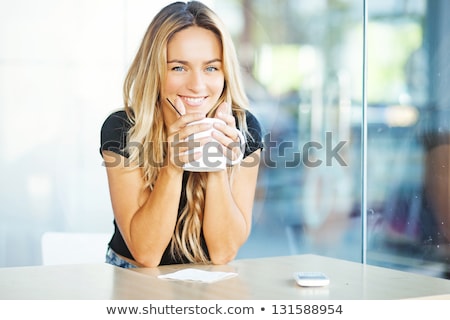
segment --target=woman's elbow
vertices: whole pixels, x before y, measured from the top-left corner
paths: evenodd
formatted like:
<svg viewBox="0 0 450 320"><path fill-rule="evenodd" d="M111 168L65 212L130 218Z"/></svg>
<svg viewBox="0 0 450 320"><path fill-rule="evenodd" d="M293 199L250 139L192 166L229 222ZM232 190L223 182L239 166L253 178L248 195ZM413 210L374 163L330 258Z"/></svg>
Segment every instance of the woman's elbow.
<svg viewBox="0 0 450 320"><path fill-rule="evenodd" d="M236 255L237 255L237 251L232 251L225 253L225 252L213 254L210 254L210 259L212 264L217 265L223 265L227 264L235 259Z"/></svg>
<svg viewBox="0 0 450 320"><path fill-rule="evenodd" d="M162 256L154 254L149 254L148 252L142 251L141 252L135 251L136 252L132 252L134 258L137 263L140 267L146 267L151 268L159 266L160 265Z"/></svg>
<svg viewBox="0 0 450 320"><path fill-rule="evenodd" d="M139 257L135 259L141 267L151 268L158 267L161 259L152 258L144 257Z"/></svg>

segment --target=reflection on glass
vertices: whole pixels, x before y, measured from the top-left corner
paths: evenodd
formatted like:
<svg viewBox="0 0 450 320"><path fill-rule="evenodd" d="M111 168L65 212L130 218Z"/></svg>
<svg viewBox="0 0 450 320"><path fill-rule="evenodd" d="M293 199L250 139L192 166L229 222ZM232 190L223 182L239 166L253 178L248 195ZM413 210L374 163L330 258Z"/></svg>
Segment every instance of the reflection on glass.
<svg viewBox="0 0 450 320"><path fill-rule="evenodd" d="M253 110L259 117L266 131L264 158L260 173L260 180L254 214L254 223L250 239L240 253L240 257L247 257L296 254L310 252L357 261L361 261L360 172L360 157L361 99L363 18L361 1L320 1L292 0L279 2L242 0L245 20L244 29L239 31L238 45L244 54L240 59L246 62L246 82Z"/></svg>
<svg viewBox="0 0 450 320"><path fill-rule="evenodd" d="M368 263L444 277L448 277L449 226L448 149L449 96L447 86L450 74L445 54L449 40L443 39L450 25L441 15L450 9L447 1L407 0L368 1L369 21L366 37L368 44L368 71L366 88L368 129L367 148L367 177L361 177L362 66L362 1L285 1L275 6L272 1L248 1L243 1L243 8L248 11L241 38L248 74L247 83L253 107L267 129L266 145L251 239L240 255L245 256L292 254L310 252L359 261L361 245L361 178L367 179L367 217Z"/></svg>
<svg viewBox="0 0 450 320"><path fill-rule="evenodd" d="M448 85L450 78L448 60L444 51L448 51L450 25L442 13L450 11L450 2L445 0L424 0L406 1L369 1L369 28L368 95L369 99L368 158L368 206L372 224L369 230L368 262L385 266L443 277L449 277L449 216L450 212L448 187L449 179L449 94Z"/></svg>

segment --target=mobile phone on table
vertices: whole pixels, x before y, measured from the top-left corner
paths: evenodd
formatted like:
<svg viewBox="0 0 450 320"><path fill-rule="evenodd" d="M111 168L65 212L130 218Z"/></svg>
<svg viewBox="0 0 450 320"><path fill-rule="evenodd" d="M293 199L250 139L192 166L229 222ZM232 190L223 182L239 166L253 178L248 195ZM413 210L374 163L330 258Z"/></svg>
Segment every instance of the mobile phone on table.
<svg viewBox="0 0 450 320"><path fill-rule="evenodd" d="M330 282L330 278L329 280L328 276L321 272L310 271L307 271L303 272L295 272L294 274L294 278L297 284L304 287L310 287L327 286Z"/></svg>

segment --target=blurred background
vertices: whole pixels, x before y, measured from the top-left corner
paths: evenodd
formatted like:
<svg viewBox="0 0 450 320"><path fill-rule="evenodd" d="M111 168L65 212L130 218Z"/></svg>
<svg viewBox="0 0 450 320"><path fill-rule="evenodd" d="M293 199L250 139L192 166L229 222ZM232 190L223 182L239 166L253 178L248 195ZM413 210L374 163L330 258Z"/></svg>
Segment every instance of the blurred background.
<svg viewBox="0 0 450 320"><path fill-rule="evenodd" d="M450 278L450 201L449 192L450 68L448 59L450 23L444 16L450 9L450 0L214 0L204 2L220 15L234 37L253 111L263 124L266 145L261 166L253 217L252 234L237 258L247 258L312 253L446 278ZM99 151L101 125L108 114L122 105L122 81L148 25L158 9L172 1L118 0L22 0L0 1L0 267L38 265L42 263L41 236L48 231L76 233L112 233L113 219L105 171Z"/></svg>

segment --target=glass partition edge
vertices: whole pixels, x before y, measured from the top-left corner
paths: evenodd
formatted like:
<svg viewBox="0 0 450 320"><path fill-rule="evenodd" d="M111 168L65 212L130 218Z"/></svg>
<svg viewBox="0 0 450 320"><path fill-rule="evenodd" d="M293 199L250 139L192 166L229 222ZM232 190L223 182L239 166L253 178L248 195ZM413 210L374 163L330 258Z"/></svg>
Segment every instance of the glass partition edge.
<svg viewBox="0 0 450 320"><path fill-rule="evenodd" d="M368 1L364 0L363 3L363 67L362 78L362 101L361 146L361 186L361 230L362 234L361 253L361 262L366 265L367 249L367 37L368 15Z"/></svg>

